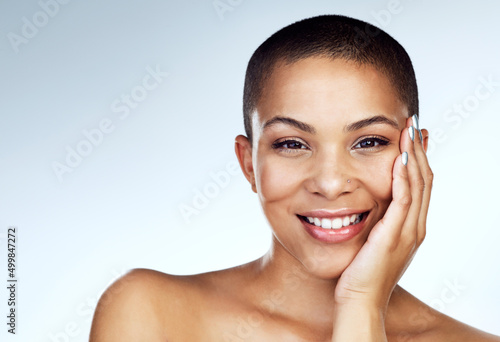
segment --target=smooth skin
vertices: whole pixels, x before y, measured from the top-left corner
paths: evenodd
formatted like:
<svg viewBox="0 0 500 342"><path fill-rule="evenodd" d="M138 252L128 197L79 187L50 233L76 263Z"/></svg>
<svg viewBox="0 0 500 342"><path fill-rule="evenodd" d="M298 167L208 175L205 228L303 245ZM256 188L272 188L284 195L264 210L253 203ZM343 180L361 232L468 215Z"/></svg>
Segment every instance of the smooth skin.
<svg viewBox="0 0 500 342"><path fill-rule="evenodd" d="M498 337L480 331L447 317L424 304L397 285L424 238L433 177L425 154L428 138L427 130L421 130L423 140L412 125L411 115L386 77L371 66L315 57L276 67L267 83L252 119L253 142L241 135L236 138L235 150L243 172L260 201L273 233L272 245L268 253L255 261L235 268L190 276L175 276L144 269L133 270L111 286L101 298L94 317L90 338L91 342L166 341L336 341L500 341ZM338 211L342 208L369 212L361 232L347 241L332 243L317 240L306 231L298 214L318 210ZM408 155L407 166L402 161L403 151Z"/></svg>

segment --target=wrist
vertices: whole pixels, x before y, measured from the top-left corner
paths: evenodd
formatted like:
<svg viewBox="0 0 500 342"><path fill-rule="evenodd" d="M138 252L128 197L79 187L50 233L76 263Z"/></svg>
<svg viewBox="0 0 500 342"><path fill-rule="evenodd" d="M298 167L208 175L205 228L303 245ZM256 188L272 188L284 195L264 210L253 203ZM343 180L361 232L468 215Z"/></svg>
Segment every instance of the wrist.
<svg viewBox="0 0 500 342"><path fill-rule="evenodd" d="M385 320L385 309L375 305L364 304L358 303L346 303L342 304L336 305L334 312L335 317L359 317L365 319L381 320Z"/></svg>
<svg viewBox="0 0 500 342"><path fill-rule="evenodd" d="M362 305L359 303L348 303L335 306L334 314L333 342L347 341L372 342L387 341L385 331L385 310L374 305Z"/></svg>
<svg viewBox="0 0 500 342"><path fill-rule="evenodd" d="M335 308L339 310L354 310L376 312L381 312L383 315L386 312L388 304L388 300L382 298L386 296L372 296L365 294L362 296L349 294L341 297L340 296L335 298Z"/></svg>

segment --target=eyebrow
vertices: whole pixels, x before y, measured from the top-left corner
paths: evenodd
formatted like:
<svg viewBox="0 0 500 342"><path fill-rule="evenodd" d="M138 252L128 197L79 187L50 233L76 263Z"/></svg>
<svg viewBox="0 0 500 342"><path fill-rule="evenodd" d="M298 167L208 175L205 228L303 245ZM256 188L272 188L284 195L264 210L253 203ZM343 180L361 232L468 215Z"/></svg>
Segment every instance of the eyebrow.
<svg viewBox="0 0 500 342"><path fill-rule="evenodd" d="M381 115L377 115L372 117L355 122L348 125L344 127L344 132L352 132L374 124L386 124L391 126L399 130L399 126L397 122L386 117ZM315 134L317 130L312 126L303 122L287 117L278 116L268 120L263 126L263 130L269 127L280 123L292 126L298 129L308 133Z"/></svg>
<svg viewBox="0 0 500 342"><path fill-rule="evenodd" d="M372 117L355 122L348 125L344 127L344 131L347 132L352 132L363 128L374 124L386 124L391 126L399 130L399 126L397 122L386 117L381 115L377 115Z"/></svg>
<svg viewBox="0 0 500 342"><path fill-rule="evenodd" d="M278 116L269 120L263 125L263 129L265 129L271 126L281 123L292 126L298 129L308 133L315 134L316 132L315 128L312 126L303 122L291 118Z"/></svg>

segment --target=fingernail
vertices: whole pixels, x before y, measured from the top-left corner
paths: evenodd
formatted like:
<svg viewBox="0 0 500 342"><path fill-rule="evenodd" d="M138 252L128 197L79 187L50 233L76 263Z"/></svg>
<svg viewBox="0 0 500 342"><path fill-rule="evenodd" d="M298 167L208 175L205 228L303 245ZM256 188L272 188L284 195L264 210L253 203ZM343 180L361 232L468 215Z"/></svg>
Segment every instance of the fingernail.
<svg viewBox="0 0 500 342"><path fill-rule="evenodd" d="M407 152L403 152L402 157L402 161L403 165L405 165L406 166L408 162L408 154Z"/></svg>
<svg viewBox="0 0 500 342"><path fill-rule="evenodd" d="M423 137L420 129L418 130L421 143L423 144Z"/></svg>
<svg viewBox="0 0 500 342"><path fill-rule="evenodd" d="M415 113L412 117L413 128L414 126L415 128L415 129L419 130L419 123L418 118L416 114Z"/></svg>
<svg viewBox="0 0 500 342"><path fill-rule="evenodd" d="M415 135L415 131L413 126L410 126L408 130L409 134L410 137L412 141L414 141Z"/></svg>

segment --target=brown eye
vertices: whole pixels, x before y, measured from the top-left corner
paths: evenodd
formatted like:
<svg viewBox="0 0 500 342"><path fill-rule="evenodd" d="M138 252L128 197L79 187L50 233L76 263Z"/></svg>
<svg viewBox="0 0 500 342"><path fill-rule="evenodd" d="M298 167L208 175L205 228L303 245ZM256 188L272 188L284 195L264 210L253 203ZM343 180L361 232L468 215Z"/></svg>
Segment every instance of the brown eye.
<svg viewBox="0 0 500 342"><path fill-rule="evenodd" d="M308 149L308 147L303 143L297 140L287 139L285 140L279 141L272 144L272 148L274 149L283 150L299 150Z"/></svg>
<svg viewBox="0 0 500 342"><path fill-rule="evenodd" d="M374 148L387 145L389 142L386 140L380 138L372 137L370 138L366 138L357 143L354 147L356 149L367 149Z"/></svg>

